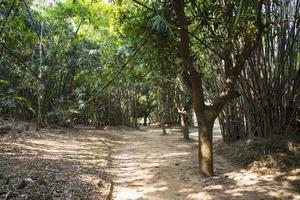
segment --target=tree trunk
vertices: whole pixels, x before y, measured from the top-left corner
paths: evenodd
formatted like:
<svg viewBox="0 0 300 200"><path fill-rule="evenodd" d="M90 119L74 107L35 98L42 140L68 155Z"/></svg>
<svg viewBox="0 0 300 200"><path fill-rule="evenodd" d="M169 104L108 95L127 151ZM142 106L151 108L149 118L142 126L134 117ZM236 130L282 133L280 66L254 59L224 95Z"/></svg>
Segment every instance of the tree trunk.
<svg viewBox="0 0 300 200"><path fill-rule="evenodd" d="M213 140L212 142L213 128L214 120L212 121L204 121L198 122L198 131L199 137L198 135L199 149L199 154L198 152L199 158L199 171L208 176L213 176Z"/></svg>
<svg viewBox="0 0 300 200"><path fill-rule="evenodd" d="M164 119L161 121L161 126L163 133L163 135L167 135L166 129L166 125Z"/></svg>
<svg viewBox="0 0 300 200"><path fill-rule="evenodd" d="M191 87L193 104L197 119L198 124L199 142L199 172L205 175L209 176L213 176L213 170L212 147L212 126L209 126L208 119L209 115L206 117L205 113L206 109L203 90L202 79L201 75L196 70L193 65L193 59L191 55L190 48L190 41L188 27L188 22L184 10L184 0L173 0L173 6L176 14L180 29L180 40L179 53L182 60L183 68L183 76L186 77L188 87ZM210 121L213 123L214 119Z"/></svg>
<svg viewBox="0 0 300 200"><path fill-rule="evenodd" d="M181 128L183 135L183 136L185 140L189 140L190 139L189 136L189 132L188 121L188 117L183 114L180 114L180 118Z"/></svg>
<svg viewBox="0 0 300 200"><path fill-rule="evenodd" d="M148 115L145 115L144 117L144 121L143 125L146 126L147 126L147 121Z"/></svg>
<svg viewBox="0 0 300 200"><path fill-rule="evenodd" d="M196 115L198 127L198 140L199 172L207 176L212 176L214 175L213 170L213 143L212 139L213 133L213 125L215 120L217 116L215 110L210 108L211 109L210 111L208 107L203 108L204 103L200 100L203 99L203 92L201 87L195 88L197 87L193 87L193 102L194 110Z"/></svg>
<svg viewBox="0 0 300 200"><path fill-rule="evenodd" d="M39 130L43 125L42 107L43 95L43 85L42 85L38 83L37 90L37 125L36 130ZM41 81L42 77L42 72L43 56L42 39L42 35L43 31L42 26L41 24L41 30L40 28L41 34L39 40L39 59L40 59L38 71L38 77Z"/></svg>

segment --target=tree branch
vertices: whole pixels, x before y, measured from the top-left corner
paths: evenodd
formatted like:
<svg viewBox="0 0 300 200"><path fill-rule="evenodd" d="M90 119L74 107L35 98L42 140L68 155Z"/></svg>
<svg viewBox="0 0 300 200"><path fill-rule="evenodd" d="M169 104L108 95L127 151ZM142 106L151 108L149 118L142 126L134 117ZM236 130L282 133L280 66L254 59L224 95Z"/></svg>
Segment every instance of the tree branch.
<svg viewBox="0 0 300 200"><path fill-rule="evenodd" d="M241 72L244 67L246 61L250 56L259 43L260 42L262 33L264 29L264 26L262 22L262 12L261 14L262 6L262 1L260 1L260 3L259 8L257 12L256 25L257 29L256 36L252 38L253 37L246 38L246 41L242 50L240 54L238 55L237 56L236 60L235 65L229 73L227 77L226 76L225 86L223 90L218 97L214 100L213 105L216 109L220 111L227 102L239 96L238 92L234 90L234 87Z"/></svg>
<svg viewBox="0 0 300 200"><path fill-rule="evenodd" d="M142 3L136 0L132 0L132 1L141 6L149 10L154 11L153 9Z"/></svg>

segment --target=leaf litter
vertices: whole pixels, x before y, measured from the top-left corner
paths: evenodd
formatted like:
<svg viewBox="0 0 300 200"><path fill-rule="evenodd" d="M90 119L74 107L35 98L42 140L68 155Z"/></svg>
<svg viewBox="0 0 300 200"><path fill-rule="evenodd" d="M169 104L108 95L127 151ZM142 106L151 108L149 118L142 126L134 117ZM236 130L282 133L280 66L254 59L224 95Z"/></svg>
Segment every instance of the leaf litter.
<svg viewBox="0 0 300 200"><path fill-rule="evenodd" d="M62 128L36 130L31 124L18 122L9 122L2 120L0 122L0 129L4 127L4 133L0 134L0 199L27 199L34 200L49 199L58 200L62 199L66 200L87 199L107 199L112 186L112 182L110 176L104 171L109 167L110 159L110 150L108 145L106 145L107 139L103 138L95 132L75 129L60 129Z"/></svg>

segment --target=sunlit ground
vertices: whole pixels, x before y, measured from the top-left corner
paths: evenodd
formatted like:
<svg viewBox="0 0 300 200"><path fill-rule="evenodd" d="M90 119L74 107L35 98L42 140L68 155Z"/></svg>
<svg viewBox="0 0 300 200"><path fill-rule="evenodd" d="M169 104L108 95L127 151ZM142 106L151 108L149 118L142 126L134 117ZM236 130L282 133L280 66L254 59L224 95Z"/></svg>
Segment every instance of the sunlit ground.
<svg viewBox="0 0 300 200"><path fill-rule="evenodd" d="M106 184L108 180L105 171L109 163L109 149L104 138L102 138L97 135L84 132L77 132L53 130L43 130L37 134L27 133L15 137L15 139L2 139L0 147L0 189L2 196L0 194L0 200L3 196L13 194L13 199L43 199L47 198L52 199L101 199L103 195L101 193ZM17 189L22 179L29 178L33 180L33 183L21 189ZM99 181L105 183L99 186Z"/></svg>
<svg viewBox="0 0 300 200"><path fill-rule="evenodd" d="M0 186L6 190L11 190L15 192L14 185L1 185L1 173L6 177L18 176L22 178L30 177L37 182L42 178L47 184L38 190L42 195L34 199L41 199L45 198L44 192L53 199L103 199L100 192L103 185L101 180L110 180L111 175L114 183L113 198L117 200L136 200L147 199L151 200L160 199L166 200L197 199L201 200L210 199L245 199L249 200L264 199L300 199L299 192L295 191L287 182L281 181L280 183L275 181L275 176L269 175L261 176L233 164L215 153L215 177L209 178L199 175L197 168L197 136L196 129L192 129L192 140L187 142L182 139L179 129L168 129L168 136L161 135L161 130L145 128L141 131L125 130L106 130L84 129L76 133L64 132L45 132L35 136L22 137L12 140L1 140L0 157ZM19 194L29 196L41 186L34 185L21 190L15 190ZM285 180L296 181L300 179L300 169L294 169ZM222 138L216 127L214 141Z"/></svg>
<svg viewBox="0 0 300 200"><path fill-rule="evenodd" d="M179 132L173 131L166 136L162 136L160 130L148 130L145 132L137 132L126 135L127 141L116 148L113 154L113 167L109 172L114 175L115 187L114 196L116 200L135 199L227 199L300 199L300 197L290 186L274 181L274 176L260 176L250 171L246 170L234 165L218 155L215 156L215 162L216 176L212 178L207 178L198 174L197 167L197 149L196 142L184 142L180 137ZM214 140L218 139L220 134L215 134ZM191 133L192 137L196 137L196 133Z"/></svg>

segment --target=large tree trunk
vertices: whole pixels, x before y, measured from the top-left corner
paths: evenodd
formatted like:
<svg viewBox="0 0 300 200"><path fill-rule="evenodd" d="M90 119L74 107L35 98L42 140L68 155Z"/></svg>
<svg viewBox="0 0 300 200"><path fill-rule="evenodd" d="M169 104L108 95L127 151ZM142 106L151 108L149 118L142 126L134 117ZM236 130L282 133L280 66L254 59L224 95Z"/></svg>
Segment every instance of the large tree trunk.
<svg viewBox="0 0 300 200"><path fill-rule="evenodd" d="M207 107L204 106L203 97L203 92L202 87L193 87L193 102L194 110L196 115L198 127L198 144L199 168L199 172L207 176L212 176L214 175L213 170L213 144L212 137L213 133L212 131L214 122L217 116L216 114L215 116L216 111L212 110L209 111ZM192 79L193 81L197 80L197 76Z"/></svg>
<svg viewBox="0 0 300 200"><path fill-rule="evenodd" d="M199 154L198 152L199 158L199 171L208 176L213 176L213 142L212 138L213 132L213 128L214 120L212 121L204 121L198 122L198 129L199 137L198 135L199 149Z"/></svg>

